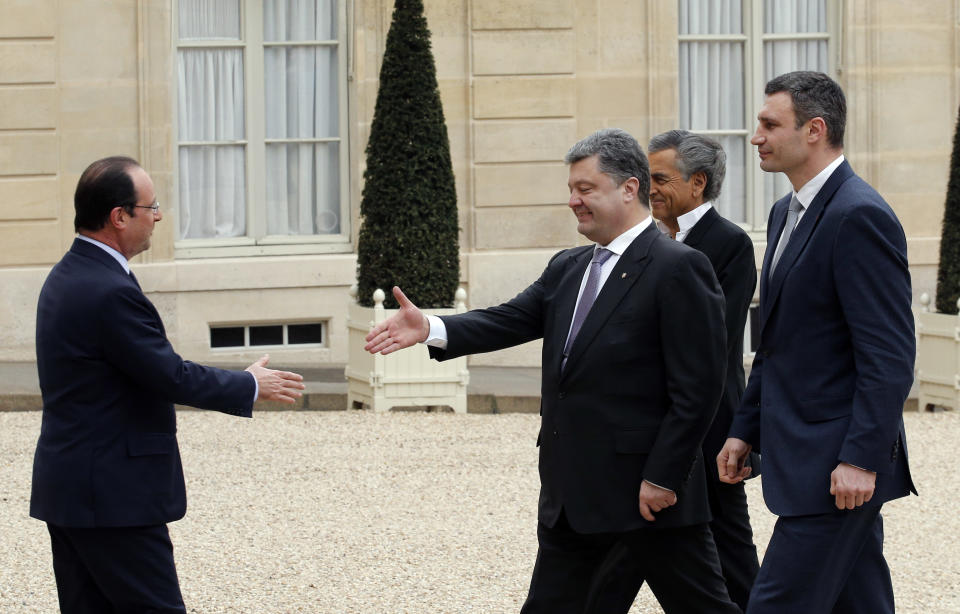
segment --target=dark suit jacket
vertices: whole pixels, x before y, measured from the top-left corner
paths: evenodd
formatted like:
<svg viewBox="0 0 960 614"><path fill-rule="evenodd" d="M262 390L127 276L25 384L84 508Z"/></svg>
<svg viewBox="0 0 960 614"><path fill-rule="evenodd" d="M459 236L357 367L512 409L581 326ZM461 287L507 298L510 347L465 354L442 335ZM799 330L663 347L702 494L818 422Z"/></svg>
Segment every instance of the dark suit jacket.
<svg viewBox="0 0 960 614"><path fill-rule="evenodd" d="M552 527L563 509L573 530L583 533L624 531L649 525L638 512L638 494L643 479L678 492L678 504L657 514L656 527L683 526L710 520L700 445L710 424L722 390L726 349L721 291L705 255L666 238L651 224L624 252L602 288L573 345L565 369L561 372L562 351L572 319L581 281L592 256L593 246L564 250L553 257L539 279L510 301L495 307L443 318L449 339L446 351L431 348L431 355L441 359L500 349L543 337L540 451L540 520Z"/></svg>
<svg viewBox="0 0 960 614"><path fill-rule="evenodd" d="M182 518L186 505L185 487L176 436L175 402L250 417L256 384L250 374L204 367L181 359L168 342L158 312L119 263L99 247L76 238L69 251L51 271L41 291L38 305L36 349L43 406L41 432L35 453L30 514L36 518L67 527L151 526Z"/></svg>
<svg viewBox="0 0 960 614"><path fill-rule="evenodd" d="M685 244L702 252L708 257L722 289L725 300L725 321L727 338L726 377L724 389L714 421L704 440L702 449L709 476L708 483L714 485L720 482L715 468L716 458L724 444L734 415L740 404L745 384L745 377L743 365L743 335L757 280L757 275L753 244L746 231L723 217L712 207L693 227L685 239ZM755 471L759 470L759 463L755 461ZM718 498L712 497L712 501L719 503Z"/></svg>
<svg viewBox="0 0 960 614"><path fill-rule="evenodd" d="M885 201L844 162L834 171L798 223L772 277L768 277L769 264L783 228L790 199L789 194L774 205L768 223L768 245L761 275L761 326L759 346L740 410L735 417L730 434L762 449L764 501L773 513L785 516L816 514L837 511L829 491L831 473L840 461L877 472L876 491L870 504L880 504L914 490L908 469L902 411L914 375L915 341L905 235L897 218Z"/></svg>

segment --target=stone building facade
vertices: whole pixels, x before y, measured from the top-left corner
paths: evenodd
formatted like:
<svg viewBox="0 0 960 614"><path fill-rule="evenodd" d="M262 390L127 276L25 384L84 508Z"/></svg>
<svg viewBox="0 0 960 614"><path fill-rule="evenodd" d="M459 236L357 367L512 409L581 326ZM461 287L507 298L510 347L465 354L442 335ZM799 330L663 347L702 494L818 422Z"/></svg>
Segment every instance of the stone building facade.
<svg viewBox="0 0 960 614"><path fill-rule="evenodd" d="M164 217L155 230L152 249L133 261L139 280L160 311L176 348L188 358L225 364L248 362L268 350L278 364L294 366L345 363L348 290L354 280L365 147L376 95L379 67L392 10L392 0L319 0L314 9L327 19L305 43L302 34L277 32L273 14L283 2L261 0L0 0L0 361L32 360L36 299L44 277L74 239L72 193L80 173L95 158L120 153L135 156L154 178ZM845 87L849 107L846 152L852 164L895 208L907 233L915 295L934 290L940 226L960 81L960 4L955 0L794 0L794 9L820 11L815 24L794 37L769 26L772 0L674 1L650 0L425 0L456 175L461 229L461 277L472 307L506 301L535 278L555 251L581 243L567 203L565 152L574 141L601 127L622 127L644 142L658 132L688 123L681 91L721 97L727 73L738 76L733 124L704 130L742 144L750 135L762 96L765 51L790 38L821 46L820 64ZM216 179L196 198L185 190L200 173L185 151L233 148L244 177L232 197L242 202L238 227L221 237L217 228L198 238L184 230L185 201L213 194L230 205ZM279 77L273 60L291 61L290 47L314 48L326 64L312 73L330 109L325 130L305 136L270 128L271 116L286 112L270 97ZM191 60L220 54L239 66L231 107L241 134L195 136L185 127L184 96L207 96L188 73ZM318 192L305 198L322 203L331 224L307 219L307 231L276 231L270 190L287 188L271 173L278 151L328 151L322 171L306 169ZM765 248L765 187L750 146L739 154L738 217L754 238L759 262ZM696 45L727 45L737 57L720 65L725 74L691 74L687 60ZM499 365L539 365L539 344L533 343L496 355ZM689 26L697 11L734 25L728 33ZM214 24L197 35L191 18ZM472 364L491 364L492 357L476 356ZM219 89L207 98L223 101Z"/></svg>

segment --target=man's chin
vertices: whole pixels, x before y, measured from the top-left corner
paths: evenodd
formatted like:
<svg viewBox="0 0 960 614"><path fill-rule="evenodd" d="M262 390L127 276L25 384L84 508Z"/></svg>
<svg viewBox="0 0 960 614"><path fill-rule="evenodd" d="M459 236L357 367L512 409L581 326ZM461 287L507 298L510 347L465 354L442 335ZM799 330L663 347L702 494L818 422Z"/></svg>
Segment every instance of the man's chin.
<svg viewBox="0 0 960 614"><path fill-rule="evenodd" d="M761 159L760 163L760 167L763 171L768 172L779 172L780 170L775 164L772 160L766 159Z"/></svg>

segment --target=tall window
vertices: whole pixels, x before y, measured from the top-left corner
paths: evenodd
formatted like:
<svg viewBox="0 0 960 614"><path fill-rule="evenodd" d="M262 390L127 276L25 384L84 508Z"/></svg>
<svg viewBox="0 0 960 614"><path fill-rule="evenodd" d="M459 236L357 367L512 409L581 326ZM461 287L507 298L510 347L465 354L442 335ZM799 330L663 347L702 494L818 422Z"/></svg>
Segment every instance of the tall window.
<svg viewBox="0 0 960 614"><path fill-rule="evenodd" d="M727 154L727 171L722 195L715 204L722 215L749 228L761 229L773 202L792 188L782 174L764 173L759 167L755 149L748 143L756 125L756 116L763 101L763 86L774 76L795 70L830 72L827 0L679 0L679 123L682 128L712 136L722 144Z"/></svg>
<svg viewBox="0 0 960 614"><path fill-rule="evenodd" d="M347 214L345 146L341 140L345 130L344 60L341 43L344 25L342 0L178 0L177 95L178 153L178 249L194 255L285 253L315 251L345 239Z"/></svg>

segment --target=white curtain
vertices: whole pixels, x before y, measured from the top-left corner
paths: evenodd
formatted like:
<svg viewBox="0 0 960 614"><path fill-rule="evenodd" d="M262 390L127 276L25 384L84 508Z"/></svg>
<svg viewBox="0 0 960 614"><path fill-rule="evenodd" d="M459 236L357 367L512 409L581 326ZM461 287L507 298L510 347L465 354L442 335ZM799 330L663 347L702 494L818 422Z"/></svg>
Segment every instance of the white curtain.
<svg viewBox="0 0 960 614"><path fill-rule="evenodd" d="M338 63L337 46L297 45L268 46L264 50L266 139L314 139L339 136ZM266 205L268 234L325 234L340 232L339 146L337 142L268 143L266 147ZM293 41L323 41L337 39L336 0L264 0L264 40L276 42Z"/></svg>
<svg viewBox="0 0 960 614"><path fill-rule="evenodd" d="M744 78L745 52L742 42L716 41L686 41L679 44L679 120L682 128L695 130L754 130L752 117L745 126ZM678 0L680 35L717 34L743 34L742 0ZM748 138L732 135L718 137L727 154L727 170L722 193L716 204L720 213L729 219L739 222L748 222L745 164L758 164L754 148L748 145ZM795 33L826 32L826 0L763 0L764 33ZM774 76L795 70L828 70L827 44L826 40L808 41L785 41L764 42L764 83ZM764 173L763 201L767 212L777 199L792 188L782 173ZM753 221L758 227L766 222L765 218Z"/></svg>
<svg viewBox="0 0 960 614"><path fill-rule="evenodd" d="M691 130L736 130L744 128L744 47L742 42L708 41L686 41L680 43L679 54L679 119L681 127ZM679 30L681 35L714 34L739 34L743 33L742 0L679 0ZM722 215L734 221L741 222L746 220L746 201L744 163L745 157L745 140L741 135L717 136L727 155L727 171L721 195L714 204Z"/></svg>
<svg viewBox="0 0 960 614"><path fill-rule="evenodd" d="M778 75L797 70L811 70L825 72L829 70L828 48L826 40L805 41L769 41L764 43L764 76L765 82ZM826 0L764 0L764 33L814 33L827 31ZM763 197L767 212L775 201L794 188L783 173L764 173L764 190Z"/></svg>
<svg viewBox="0 0 960 614"><path fill-rule="evenodd" d="M179 150L179 238L210 238L243 236L246 230L245 150L243 145L211 145L181 146ZM244 76L242 51L238 49L181 49L178 53L178 117L180 141L206 142L244 139Z"/></svg>
<svg viewBox="0 0 960 614"><path fill-rule="evenodd" d="M240 40L240 0L180 0L178 8L179 39L184 40L214 40L221 39Z"/></svg>

